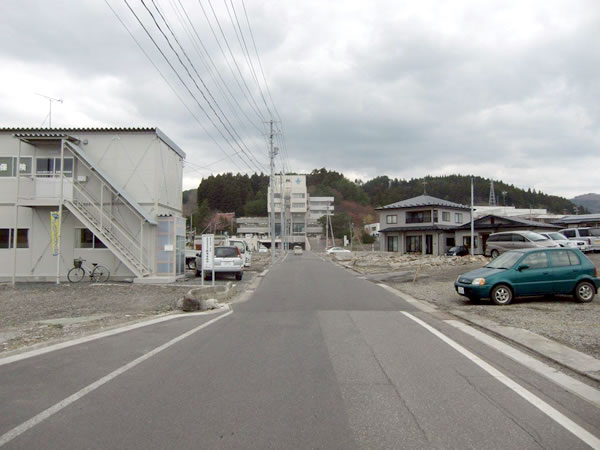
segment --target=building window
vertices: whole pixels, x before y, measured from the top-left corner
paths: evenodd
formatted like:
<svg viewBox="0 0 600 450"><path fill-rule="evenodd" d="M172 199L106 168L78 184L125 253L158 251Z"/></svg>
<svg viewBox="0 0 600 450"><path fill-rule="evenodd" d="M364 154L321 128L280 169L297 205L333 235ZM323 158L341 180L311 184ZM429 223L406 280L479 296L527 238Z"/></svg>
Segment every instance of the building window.
<svg viewBox="0 0 600 450"><path fill-rule="evenodd" d="M88 229L77 229L76 231L77 235L76 240L76 248L99 249L106 248L106 245Z"/></svg>
<svg viewBox="0 0 600 450"><path fill-rule="evenodd" d="M305 198L305 194L303 193L293 193L292 196L292 198L303 199Z"/></svg>
<svg viewBox="0 0 600 450"><path fill-rule="evenodd" d="M422 253L422 236L407 236L406 239L406 251L409 253Z"/></svg>
<svg viewBox="0 0 600 450"><path fill-rule="evenodd" d="M296 233L303 233L304 231L304 224L302 223L293 223L293 232Z"/></svg>
<svg viewBox="0 0 600 450"><path fill-rule="evenodd" d="M444 211L442 213L442 221L445 222L449 222L451 221L450 212Z"/></svg>
<svg viewBox="0 0 600 450"><path fill-rule="evenodd" d="M397 215L387 215L386 218L386 224L397 224Z"/></svg>
<svg viewBox="0 0 600 450"><path fill-rule="evenodd" d="M463 245L468 248L470 249L471 243L471 236L469 235L467 236L463 236ZM474 236L474 248L478 248L478 236Z"/></svg>
<svg viewBox="0 0 600 450"><path fill-rule="evenodd" d="M13 235L14 229L10 228L2 228L0 231L0 249L5 249L14 248L13 243ZM28 229L18 229L17 234L17 248L29 248L28 239Z"/></svg>
<svg viewBox="0 0 600 450"><path fill-rule="evenodd" d="M7 156L5 157L0 157L0 177L16 177L16 171L17 161L18 157ZM23 155L20 159L20 175L31 175L32 157L23 157Z"/></svg>
<svg viewBox="0 0 600 450"><path fill-rule="evenodd" d="M36 158L36 175L40 177L56 177L60 176L61 168L61 157L55 157L53 158ZM64 163L65 167L64 174L65 177L73 177L73 158L64 158Z"/></svg>
<svg viewBox="0 0 600 450"><path fill-rule="evenodd" d="M455 238L453 237L447 237L446 240L446 246L449 247L454 247L455 245Z"/></svg>
<svg viewBox="0 0 600 450"><path fill-rule="evenodd" d="M390 252L398 252L398 236L388 236L387 239L387 251Z"/></svg>
<svg viewBox="0 0 600 450"><path fill-rule="evenodd" d="M455 223L458 224L462 224L462 213L455 213Z"/></svg>
<svg viewBox="0 0 600 450"><path fill-rule="evenodd" d="M431 210L424 211L414 211L406 213L406 224L419 223L429 223L432 219L431 214Z"/></svg>
<svg viewBox="0 0 600 450"><path fill-rule="evenodd" d="M305 204L303 203L292 203L292 208L304 208L305 206Z"/></svg>
<svg viewBox="0 0 600 450"><path fill-rule="evenodd" d="M433 210L433 223L438 223L438 210Z"/></svg>

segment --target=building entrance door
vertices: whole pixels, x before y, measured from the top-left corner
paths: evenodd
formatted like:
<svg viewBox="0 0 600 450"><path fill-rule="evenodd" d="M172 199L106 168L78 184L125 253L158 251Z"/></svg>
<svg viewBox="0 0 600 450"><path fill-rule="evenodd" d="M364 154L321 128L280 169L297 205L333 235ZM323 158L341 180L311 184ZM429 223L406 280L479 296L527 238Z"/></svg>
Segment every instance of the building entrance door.
<svg viewBox="0 0 600 450"><path fill-rule="evenodd" d="M427 234L426 237L426 254L431 255L433 252L433 235Z"/></svg>

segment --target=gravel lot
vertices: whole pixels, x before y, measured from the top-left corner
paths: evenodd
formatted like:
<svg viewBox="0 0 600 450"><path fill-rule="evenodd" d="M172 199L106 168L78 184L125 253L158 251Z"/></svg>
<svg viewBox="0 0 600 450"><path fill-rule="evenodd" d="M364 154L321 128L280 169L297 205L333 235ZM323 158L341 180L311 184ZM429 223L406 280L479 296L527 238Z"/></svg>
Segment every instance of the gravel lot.
<svg viewBox="0 0 600 450"><path fill-rule="evenodd" d="M103 284L81 283L76 284L66 283L58 285L51 283L20 283L14 288L8 284L0 285L0 355L7 352L34 345L71 339L105 329L163 314L175 312L175 302L185 294L188 290L201 284L200 278L195 278L193 272L188 272L186 281L163 285L146 285L126 283L107 283ZM218 277L215 284L235 283L242 288L255 277L257 273L265 269L268 263L268 256L255 254L253 258L252 267L245 272L243 281L239 282L232 277Z"/></svg>
<svg viewBox="0 0 600 450"><path fill-rule="evenodd" d="M411 267L403 266L395 270L403 270L384 282L388 285L407 293L418 299L428 301L434 304L440 309L446 311L458 310L468 312L496 322L501 325L523 328L542 335L600 359L600 295L595 298L593 302L586 304L577 303L572 297L566 296L544 297L534 297L515 299L511 305L499 307L486 300L479 304L473 304L455 292L453 284L458 275L483 266L485 263L479 262L462 265L429 266L426 258L417 258ZM371 264L366 271L354 265L353 269L366 274L378 273ZM587 256L600 268L600 254L591 254ZM421 264L417 280L413 282L415 270L419 263Z"/></svg>

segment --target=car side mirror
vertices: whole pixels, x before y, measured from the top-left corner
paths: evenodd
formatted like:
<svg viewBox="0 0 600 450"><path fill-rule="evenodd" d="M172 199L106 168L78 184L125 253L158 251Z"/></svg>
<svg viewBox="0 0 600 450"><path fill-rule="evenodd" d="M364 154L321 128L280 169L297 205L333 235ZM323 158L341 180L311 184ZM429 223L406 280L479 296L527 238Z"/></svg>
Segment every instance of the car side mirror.
<svg viewBox="0 0 600 450"><path fill-rule="evenodd" d="M528 269L529 267L528 265L522 264L524 265L519 265L517 269L518 271L522 271Z"/></svg>

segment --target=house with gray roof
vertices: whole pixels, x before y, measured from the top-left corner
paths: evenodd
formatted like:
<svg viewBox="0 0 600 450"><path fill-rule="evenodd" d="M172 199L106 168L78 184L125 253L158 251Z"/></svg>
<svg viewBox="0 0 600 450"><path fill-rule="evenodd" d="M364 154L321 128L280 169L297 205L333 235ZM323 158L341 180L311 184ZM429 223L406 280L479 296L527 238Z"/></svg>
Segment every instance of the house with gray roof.
<svg viewBox="0 0 600 450"><path fill-rule="evenodd" d="M377 208L380 215L380 235L382 250L401 253L416 253L428 255L442 255L451 247L455 245L455 231L456 227L470 222L471 218L469 206L426 195L415 197Z"/></svg>
<svg viewBox="0 0 600 450"><path fill-rule="evenodd" d="M380 237L382 250L404 254L411 253L430 255L442 255L453 246L463 245L470 249L471 243L471 207L426 195L422 195L377 208L380 215ZM508 217L489 214L474 220L474 254L484 254L486 241L490 234L501 231L521 230L538 231L557 231L559 227L546 223L514 217Z"/></svg>

